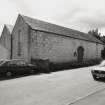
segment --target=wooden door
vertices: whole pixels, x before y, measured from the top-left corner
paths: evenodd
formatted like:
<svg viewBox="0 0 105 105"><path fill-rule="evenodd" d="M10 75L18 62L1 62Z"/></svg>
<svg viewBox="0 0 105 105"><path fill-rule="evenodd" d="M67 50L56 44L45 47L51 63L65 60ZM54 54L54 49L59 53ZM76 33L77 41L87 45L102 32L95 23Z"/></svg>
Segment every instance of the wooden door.
<svg viewBox="0 0 105 105"><path fill-rule="evenodd" d="M78 62L82 62L83 60L84 53L84 49L81 45L79 48L78 46L77 53L78 56L77 57Z"/></svg>

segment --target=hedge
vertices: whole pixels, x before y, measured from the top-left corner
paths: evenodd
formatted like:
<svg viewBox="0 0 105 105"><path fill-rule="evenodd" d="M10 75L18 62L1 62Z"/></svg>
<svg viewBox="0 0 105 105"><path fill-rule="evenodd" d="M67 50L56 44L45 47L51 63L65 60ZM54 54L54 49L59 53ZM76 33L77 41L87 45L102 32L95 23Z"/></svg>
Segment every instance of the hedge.
<svg viewBox="0 0 105 105"><path fill-rule="evenodd" d="M90 59L92 60L88 60L81 62L75 61L63 63L50 63L50 71L54 72L52 71L58 71L68 69L72 69L84 67L96 65L100 63L101 59Z"/></svg>

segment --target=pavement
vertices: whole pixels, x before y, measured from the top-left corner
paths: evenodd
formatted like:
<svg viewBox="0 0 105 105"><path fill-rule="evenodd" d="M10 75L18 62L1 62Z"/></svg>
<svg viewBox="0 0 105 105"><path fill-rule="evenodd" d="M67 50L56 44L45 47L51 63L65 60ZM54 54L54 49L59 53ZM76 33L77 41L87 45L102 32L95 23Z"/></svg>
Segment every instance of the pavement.
<svg viewBox="0 0 105 105"><path fill-rule="evenodd" d="M72 105L70 104L79 105L86 105L83 103L84 104L79 103L88 98L85 97L91 96L95 93L102 90L104 91L105 87L105 83L96 81L93 80L90 70L95 67L93 65L92 67L88 67L76 69L69 70L56 72L50 74L46 74L36 75L19 78L8 80L0 81L0 105ZM88 105L93 105L95 104L90 104L88 103ZM99 104L98 104L96 105L101 105ZM86 101L88 102L88 100Z"/></svg>

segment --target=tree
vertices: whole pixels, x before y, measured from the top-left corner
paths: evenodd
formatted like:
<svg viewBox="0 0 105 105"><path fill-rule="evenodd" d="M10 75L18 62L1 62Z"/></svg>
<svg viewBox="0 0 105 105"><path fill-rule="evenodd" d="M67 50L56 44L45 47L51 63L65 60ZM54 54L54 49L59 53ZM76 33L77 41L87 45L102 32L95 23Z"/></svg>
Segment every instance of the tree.
<svg viewBox="0 0 105 105"><path fill-rule="evenodd" d="M101 38L101 33L99 33L98 28L91 30L87 33L93 35L94 36L100 40Z"/></svg>
<svg viewBox="0 0 105 105"><path fill-rule="evenodd" d="M103 36L105 35L101 36L101 40L105 45L105 36Z"/></svg>

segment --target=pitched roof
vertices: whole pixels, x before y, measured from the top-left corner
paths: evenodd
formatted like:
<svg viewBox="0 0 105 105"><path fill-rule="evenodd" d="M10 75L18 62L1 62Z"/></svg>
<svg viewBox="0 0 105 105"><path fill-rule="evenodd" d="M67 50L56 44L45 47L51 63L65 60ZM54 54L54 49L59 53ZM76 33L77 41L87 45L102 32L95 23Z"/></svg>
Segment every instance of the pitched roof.
<svg viewBox="0 0 105 105"><path fill-rule="evenodd" d="M33 29L43 31L54 33L60 35L62 35L74 38L84 40L93 42L102 44L104 43L93 36L89 34L84 33L79 31L68 28L53 24L43 21L36 19L31 18L23 15L21 15L27 24Z"/></svg>
<svg viewBox="0 0 105 105"><path fill-rule="evenodd" d="M13 28L13 27L14 26L10 25L5 24L5 25L9 31L11 35Z"/></svg>

